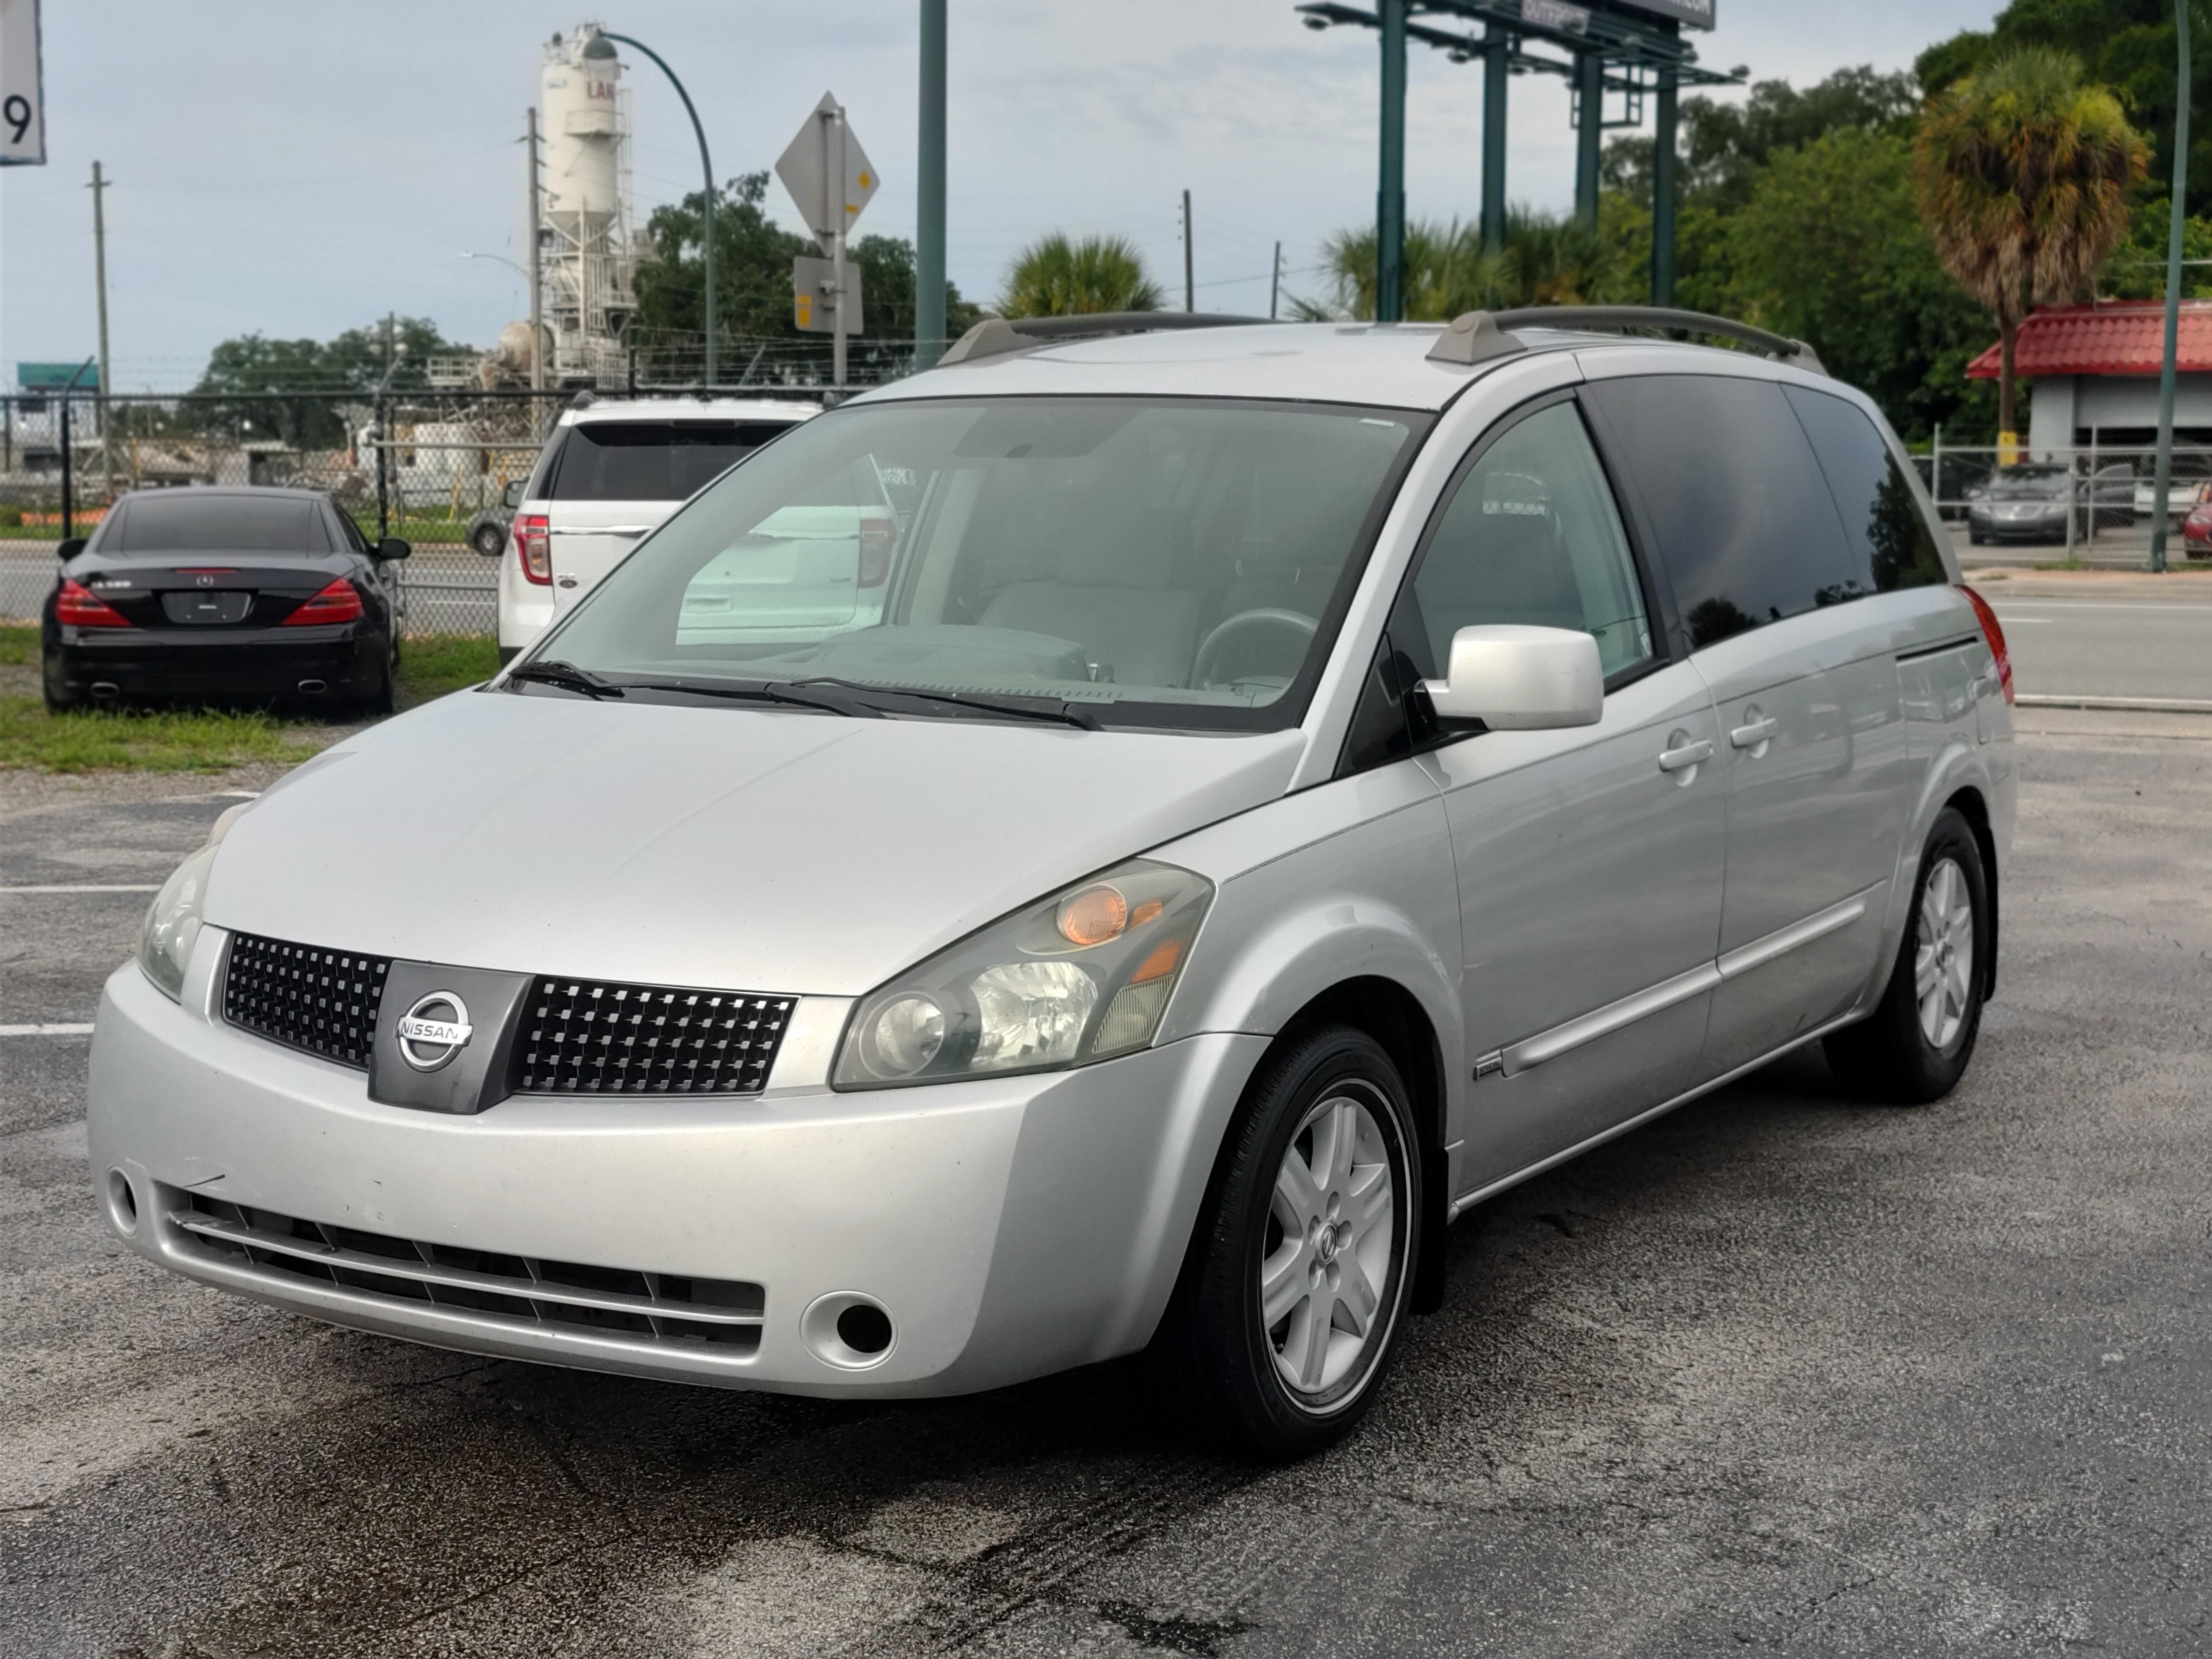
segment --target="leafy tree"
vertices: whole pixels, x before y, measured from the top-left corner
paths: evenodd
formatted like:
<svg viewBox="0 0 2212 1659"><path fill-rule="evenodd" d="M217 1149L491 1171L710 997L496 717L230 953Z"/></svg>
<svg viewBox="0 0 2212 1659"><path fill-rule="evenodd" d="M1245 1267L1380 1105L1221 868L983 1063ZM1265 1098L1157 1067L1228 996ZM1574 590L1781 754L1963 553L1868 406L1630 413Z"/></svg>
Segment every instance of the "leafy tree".
<svg viewBox="0 0 2212 1659"><path fill-rule="evenodd" d="M1979 427L1994 416L1989 384L1966 380L1965 368L1988 343L1988 320L1980 306L1950 281L1915 216L1911 143L1895 132L1843 125L1798 148L1779 151L1756 176L1747 206L1729 222L1727 282L1711 306L1810 343L1832 373L1870 393L1908 439L1924 439L1934 425Z"/></svg>
<svg viewBox="0 0 2212 1659"><path fill-rule="evenodd" d="M193 421L204 429L236 429L246 425L298 448L329 448L345 442L345 421L334 400L285 394L343 392L372 393L383 385L396 392L420 391L428 386L428 361L435 355L474 355L475 348L451 341L427 318L399 318L345 331L330 341L270 339L257 332L224 341L215 347L193 395L210 401L190 404Z"/></svg>
<svg viewBox="0 0 2212 1659"><path fill-rule="evenodd" d="M2163 299L2169 237L2169 195L2139 197L2134 206L2127 236L2105 264L2095 279L2099 297L2125 299ZM2191 217L2185 220L2182 294L2185 298L2212 298L2212 218Z"/></svg>
<svg viewBox="0 0 2212 1659"><path fill-rule="evenodd" d="M1124 237L1107 236L1071 240L1064 233L1052 233L1024 249L1009 270L998 306L1000 315L1019 318L1154 310L1159 308L1162 291L1148 272L1138 248Z"/></svg>
<svg viewBox="0 0 2212 1659"><path fill-rule="evenodd" d="M1924 92L1932 96L1987 65L2025 47L2042 46L2069 53L2080 59L2089 79L2110 87L2151 146L2150 177L2170 179L2175 95L2173 0L2012 0L1984 31L1967 32L1929 47L1916 62L1915 73ZM2192 215L2212 216L2212 134L2200 130L2192 140L2187 209ZM2191 106L2200 110L2212 99L2212 31L2200 3L2192 35Z"/></svg>
<svg viewBox="0 0 2212 1659"><path fill-rule="evenodd" d="M1921 101L1911 75L1878 73L1869 66L1843 69L1802 92L1779 80L1755 83L1743 104L1722 104L1701 94L1683 100L1679 109L1678 191L1682 204L1733 210L1749 200L1757 173L1775 155L1841 129L1895 132L1909 125ZM1653 138L1631 135L1608 143L1603 161L1604 183L1648 209L1652 200Z"/></svg>
<svg viewBox="0 0 2212 1659"><path fill-rule="evenodd" d="M2002 349L1998 418L2001 430L2014 430L2014 356L2018 328L2033 304L2077 299L2128 230L2128 192L2146 176L2147 150L2109 90L2086 83L2075 58L2032 46L1993 62L1931 100L1915 142L1914 184L1921 216L1946 270L1996 318Z"/></svg>
<svg viewBox="0 0 2212 1659"><path fill-rule="evenodd" d="M715 261L719 379L732 385L747 374L753 379L822 379L829 374L834 347L829 337L800 331L795 321L792 283L793 258L819 253L814 240L781 229L763 209L769 174L763 171L732 179L716 197ZM647 230L653 251L635 269L633 332L649 371L664 357L675 375L687 378L699 373L704 331L703 191L653 212ZM859 380L902 370L911 349L915 324L915 250L904 240L871 234L850 244L848 257L860 272L864 333L848 340L848 373ZM947 283L947 329L955 337L978 318L980 312Z"/></svg>

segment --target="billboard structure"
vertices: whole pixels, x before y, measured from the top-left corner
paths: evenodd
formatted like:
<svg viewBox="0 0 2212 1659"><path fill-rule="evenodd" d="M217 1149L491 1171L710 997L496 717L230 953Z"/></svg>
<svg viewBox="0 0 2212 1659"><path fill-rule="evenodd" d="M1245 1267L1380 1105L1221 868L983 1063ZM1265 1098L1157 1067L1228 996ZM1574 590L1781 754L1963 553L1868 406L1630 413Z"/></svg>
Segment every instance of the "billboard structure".
<svg viewBox="0 0 2212 1659"><path fill-rule="evenodd" d="M1373 11L1334 0L1310 0L1294 8L1310 29L1348 26L1376 30L1381 40L1380 185L1377 210L1377 320L1401 319L1403 299L1405 57L1409 41L1443 51L1455 64L1481 60L1485 66L1481 220L1485 245L1494 250L1503 245L1506 196L1506 94L1510 75L1552 74L1569 82L1577 138L1576 212L1585 224L1595 226L1603 133L1607 129L1643 125L1648 98L1656 107L1652 302L1671 305L1674 281L1677 101L1681 86L1740 84L1749 77L1747 68L1719 73L1702 67L1683 30L1713 28L1717 0L1370 0Z"/></svg>

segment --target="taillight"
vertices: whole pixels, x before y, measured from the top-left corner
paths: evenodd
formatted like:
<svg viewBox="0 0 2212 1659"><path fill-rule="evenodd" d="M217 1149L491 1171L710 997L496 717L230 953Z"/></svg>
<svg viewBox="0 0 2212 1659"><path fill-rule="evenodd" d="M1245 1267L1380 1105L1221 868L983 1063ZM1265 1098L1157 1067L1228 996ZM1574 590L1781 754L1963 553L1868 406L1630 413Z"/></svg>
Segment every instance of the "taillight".
<svg viewBox="0 0 2212 1659"><path fill-rule="evenodd" d="M342 623L356 620L364 614L359 594L349 580L342 577L334 580L285 617L283 625L316 625Z"/></svg>
<svg viewBox="0 0 2212 1659"><path fill-rule="evenodd" d="M74 580L64 579L56 602L57 623L82 627L127 627L131 625L126 618Z"/></svg>
<svg viewBox="0 0 2212 1659"><path fill-rule="evenodd" d="M887 579L896 538L896 522L890 514L863 513L859 520L859 562L858 586L865 588L880 585Z"/></svg>
<svg viewBox="0 0 2212 1659"><path fill-rule="evenodd" d="M2012 666L2004 635L1996 615L1984 599L1971 587L1960 583L1959 588L1970 601L1993 655L2001 689L2008 703L2012 705L2015 697Z"/></svg>
<svg viewBox="0 0 2212 1659"><path fill-rule="evenodd" d="M536 585L550 585L553 578L550 566L549 521L544 514L522 514L513 520L513 536L523 577Z"/></svg>

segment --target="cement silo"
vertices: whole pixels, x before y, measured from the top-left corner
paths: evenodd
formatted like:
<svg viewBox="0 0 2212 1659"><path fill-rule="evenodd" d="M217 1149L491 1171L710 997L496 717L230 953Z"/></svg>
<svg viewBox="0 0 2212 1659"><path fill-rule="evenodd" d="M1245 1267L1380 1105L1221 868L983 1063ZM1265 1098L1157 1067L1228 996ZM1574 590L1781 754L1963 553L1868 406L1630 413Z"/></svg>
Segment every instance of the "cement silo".
<svg viewBox="0 0 2212 1659"><path fill-rule="evenodd" d="M624 378L636 251L632 227L628 154L630 109L622 62L598 24L586 22L545 44L541 79L544 313L553 343L552 374L561 382L616 382Z"/></svg>

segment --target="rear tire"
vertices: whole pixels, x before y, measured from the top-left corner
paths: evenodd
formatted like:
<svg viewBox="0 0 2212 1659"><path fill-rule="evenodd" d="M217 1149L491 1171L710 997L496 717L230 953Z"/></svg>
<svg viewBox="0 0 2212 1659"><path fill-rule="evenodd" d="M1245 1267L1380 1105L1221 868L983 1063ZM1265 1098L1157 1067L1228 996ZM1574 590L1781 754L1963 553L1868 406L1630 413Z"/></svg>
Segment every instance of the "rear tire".
<svg viewBox="0 0 2212 1659"><path fill-rule="evenodd" d="M487 524L478 527L471 537L471 544L477 554L488 558L498 558L503 552L507 538L507 533L495 525Z"/></svg>
<svg viewBox="0 0 2212 1659"><path fill-rule="evenodd" d="M1927 1104L1949 1093L1966 1070L1976 1045L1993 948L1987 876L1978 842L1966 818L1954 809L1945 809L1931 830L1920 863L1905 935L1883 1000L1866 1020L1827 1036L1823 1045L1832 1069L1848 1091L1870 1101L1901 1104Z"/></svg>
<svg viewBox="0 0 2212 1659"><path fill-rule="evenodd" d="M1341 1437L1364 1413L1391 1358L1413 1283L1422 1198L1416 1129L1405 1085L1389 1056L1365 1032L1337 1024L1297 1038L1262 1066L1232 1127L1164 1333L1184 1376L1226 1440L1243 1453L1275 1461L1304 1456Z"/></svg>
<svg viewBox="0 0 2212 1659"><path fill-rule="evenodd" d="M70 696L62 687L65 683L65 677L58 663L50 659L42 659L41 687L44 706L50 715L76 711L83 706L83 699Z"/></svg>

